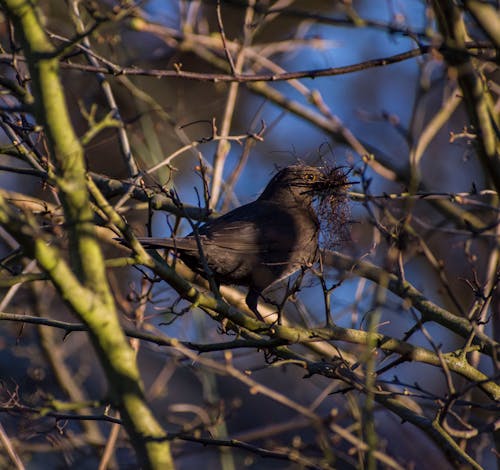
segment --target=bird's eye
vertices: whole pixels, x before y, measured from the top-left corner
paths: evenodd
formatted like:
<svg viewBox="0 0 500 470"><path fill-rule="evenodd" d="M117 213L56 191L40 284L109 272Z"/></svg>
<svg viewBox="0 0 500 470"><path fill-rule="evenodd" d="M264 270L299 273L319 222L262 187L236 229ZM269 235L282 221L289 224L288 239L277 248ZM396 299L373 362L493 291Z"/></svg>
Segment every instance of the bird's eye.
<svg viewBox="0 0 500 470"><path fill-rule="evenodd" d="M314 182L316 179L316 175L312 174L313 173L309 173L305 175L305 179L310 182Z"/></svg>

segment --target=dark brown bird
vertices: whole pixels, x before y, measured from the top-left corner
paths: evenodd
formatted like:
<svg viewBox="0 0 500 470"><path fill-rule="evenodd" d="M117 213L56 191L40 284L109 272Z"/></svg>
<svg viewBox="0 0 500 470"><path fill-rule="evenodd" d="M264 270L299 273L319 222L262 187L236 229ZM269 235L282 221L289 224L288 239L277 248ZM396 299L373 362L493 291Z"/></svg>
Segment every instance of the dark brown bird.
<svg viewBox="0 0 500 470"><path fill-rule="evenodd" d="M241 285L249 287L246 304L260 318L257 308L258 298L266 289L300 269L310 267L318 258L318 237L320 225L313 207L314 197L334 188L347 185L345 175L341 182L330 179L331 173L325 172L318 168L301 165L294 165L282 169L273 177L257 200L237 208L197 228L197 235L192 233L183 238L138 238L146 248L167 248L174 249L178 255L192 270L207 277L200 254L196 237L198 236L204 258L213 278L217 283Z"/></svg>

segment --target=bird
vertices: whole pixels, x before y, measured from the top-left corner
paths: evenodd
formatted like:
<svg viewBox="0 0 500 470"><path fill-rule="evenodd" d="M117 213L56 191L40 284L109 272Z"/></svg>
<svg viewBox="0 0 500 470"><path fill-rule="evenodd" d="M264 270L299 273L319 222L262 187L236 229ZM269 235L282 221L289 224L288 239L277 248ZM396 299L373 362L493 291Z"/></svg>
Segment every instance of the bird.
<svg viewBox="0 0 500 470"><path fill-rule="evenodd" d="M147 249L172 249L189 268L205 277L211 277L218 284L236 285L249 287L245 303L258 318L262 319L257 307L260 296L272 286L296 272L313 266L319 257L318 241L320 228L320 222L313 206L315 198L325 193L338 192L349 183L344 173L340 179L338 170L327 172L318 167L296 164L281 169L274 175L258 198L254 201L236 208L200 226L183 238L138 237L139 242Z"/></svg>

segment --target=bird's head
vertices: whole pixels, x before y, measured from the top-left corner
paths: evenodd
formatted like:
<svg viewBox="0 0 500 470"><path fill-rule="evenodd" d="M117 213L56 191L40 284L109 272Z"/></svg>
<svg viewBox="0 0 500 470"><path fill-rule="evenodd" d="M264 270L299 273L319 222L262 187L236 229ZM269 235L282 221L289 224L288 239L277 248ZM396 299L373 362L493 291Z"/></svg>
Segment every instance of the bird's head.
<svg viewBox="0 0 500 470"><path fill-rule="evenodd" d="M288 207L301 208L311 213L318 220L320 227L320 243L324 248L333 249L340 241L349 240L350 214L348 203L347 189L352 183L348 180L349 170L344 167L314 167L303 165L294 165L281 169L269 182L259 199L276 202L282 207Z"/></svg>
<svg viewBox="0 0 500 470"><path fill-rule="evenodd" d="M346 190L350 183L347 177L348 173L341 167L328 168L324 167L315 167L297 164L281 169L270 181L261 195L260 199L275 201L284 204L297 204L295 203L310 205L316 197L321 199L340 197L345 198Z"/></svg>

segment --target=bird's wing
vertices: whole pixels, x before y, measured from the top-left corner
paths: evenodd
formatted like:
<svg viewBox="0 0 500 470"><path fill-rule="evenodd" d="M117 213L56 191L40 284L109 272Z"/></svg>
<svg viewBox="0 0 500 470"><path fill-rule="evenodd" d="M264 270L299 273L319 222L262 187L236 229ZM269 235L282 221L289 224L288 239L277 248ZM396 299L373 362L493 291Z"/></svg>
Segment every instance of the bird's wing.
<svg viewBox="0 0 500 470"><path fill-rule="evenodd" d="M292 215L278 204L266 201L256 201L237 208L212 221L197 228L197 232L202 245L205 249L226 250L234 254L262 255L266 253L273 253L273 260L277 263L288 260L288 254L296 248L296 242L300 237L300 228ZM198 252L198 246L195 233L191 233L185 238L157 238L143 237L138 240L147 248L170 248L188 252Z"/></svg>
<svg viewBox="0 0 500 470"><path fill-rule="evenodd" d="M255 202L240 207L202 226L198 230L202 243L234 252L252 254L260 254L268 252L288 252L293 243L298 237L297 230L292 217L275 203L264 203L260 201L257 205Z"/></svg>

